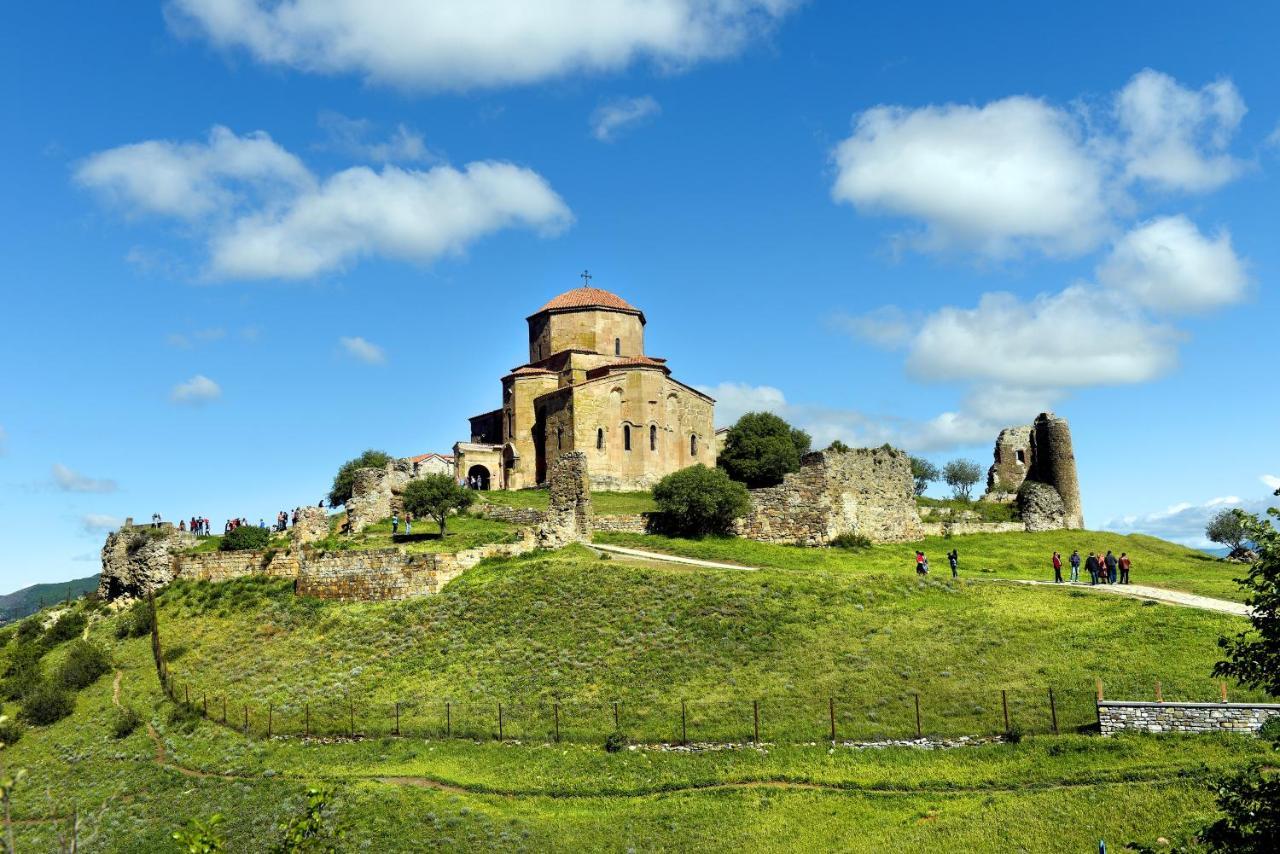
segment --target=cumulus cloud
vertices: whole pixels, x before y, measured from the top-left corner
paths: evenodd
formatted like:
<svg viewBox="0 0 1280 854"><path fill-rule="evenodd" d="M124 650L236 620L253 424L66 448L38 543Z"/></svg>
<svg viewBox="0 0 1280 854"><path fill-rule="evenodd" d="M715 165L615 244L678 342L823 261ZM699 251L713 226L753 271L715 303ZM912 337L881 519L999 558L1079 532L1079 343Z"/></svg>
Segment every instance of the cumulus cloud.
<svg viewBox="0 0 1280 854"><path fill-rule="evenodd" d="M166 341L170 346L181 349L190 349L199 344L214 342L223 339L226 335L226 329L218 327L199 330L187 333L171 333L166 336Z"/></svg>
<svg viewBox="0 0 1280 854"><path fill-rule="evenodd" d="M222 393L222 389L217 383L203 375L197 375L185 382L175 385L171 391L171 400L176 403L197 405L218 399Z"/></svg>
<svg viewBox="0 0 1280 854"><path fill-rule="evenodd" d="M782 390L769 386L755 386L743 383L726 382L713 386L698 386L699 390L716 400L716 416L720 426L730 426L747 412L767 411L776 413L786 408L786 401Z"/></svg>
<svg viewBox="0 0 1280 854"><path fill-rule="evenodd" d="M92 478L77 472L61 464L53 464L52 469L53 480L58 489L67 492L96 493L109 493L117 491L118 485L114 480Z"/></svg>
<svg viewBox="0 0 1280 854"><path fill-rule="evenodd" d="M483 236L508 228L528 228L545 235L558 233L573 221L567 205L537 172L500 161L473 162L460 169L441 164L424 171L385 165L379 172L363 166L346 169L321 180L261 132L239 138L224 128L215 128L209 143L139 143L93 155L76 171L78 181L135 211L162 214L186 220L208 245L207 275L216 278L303 278L337 270L364 257L379 256L426 263L446 254L457 254ZM152 156L159 158L160 170L153 169Z"/></svg>
<svg viewBox="0 0 1280 854"><path fill-rule="evenodd" d="M333 111L327 111L320 114L319 123L329 134L329 141L321 147L357 158L377 163L400 162L435 162L441 158L429 149L422 134L399 123L391 136L383 140L370 139L373 132L373 123L366 119L354 119Z"/></svg>
<svg viewBox="0 0 1280 854"><path fill-rule="evenodd" d="M662 110L657 101L651 96L617 99L601 106L593 114L590 121L593 135L598 141L611 142L624 130L635 126L657 115Z"/></svg>
<svg viewBox="0 0 1280 854"><path fill-rule="evenodd" d="M80 520L83 529L88 533L94 534L118 529L123 523L122 518L106 514L89 513L83 515Z"/></svg>
<svg viewBox="0 0 1280 854"><path fill-rule="evenodd" d="M1248 281L1243 263L1234 251L1229 233L1225 229L1208 238L1184 215L1157 218L1141 224L1123 236L1097 271L1100 282L1117 290L1126 292L1151 309L1174 311L1195 311L1237 302L1244 296Z"/></svg>
<svg viewBox="0 0 1280 854"><path fill-rule="evenodd" d="M374 4L359 0L294 0L288 3L254 0L171 0L166 11L175 31L203 36L219 47L242 49L260 61L320 73L355 73L378 82L421 89L461 89L531 83L573 73L618 71L644 58L677 69L701 60L731 55L797 5L800 0L540 0L534 4L523 0L384 0Z"/></svg>
<svg viewBox="0 0 1280 854"><path fill-rule="evenodd" d="M340 337L339 343L345 353L359 361L369 364L382 364L386 361L385 351L380 347L368 341L362 337Z"/></svg>
<svg viewBox="0 0 1280 854"><path fill-rule="evenodd" d="M836 170L833 198L868 212L881 212L923 220L928 231L916 244L939 248L970 244L986 254L1003 257L1031 246L1052 254L1074 254L1095 247L1105 235L1108 217L1104 166L1088 152L1073 116L1042 101L1026 97L1011 97L979 107L960 105L929 106L914 110L888 106L875 107L856 117L853 134L838 145L833 154Z"/></svg>
<svg viewBox="0 0 1280 854"><path fill-rule="evenodd" d="M860 315L837 314L833 321L835 326L857 337L882 347L895 348L906 344L912 336L920 318L912 318L898 306L888 305Z"/></svg>
<svg viewBox="0 0 1280 854"><path fill-rule="evenodd" d="M1146 181L1165 189L1201 192L1216 189L1236 177L1242 171L1242 163L1225 152L1246 111L1246 105L1230 80L1218 80L1197 90L1185 88L1169 75L1146 68L1129 81L1116 98L1116 115L1124 137L1125 172L1129 179Z"/></svg>
<svg viewBox="0 0 1280 854"><path fill-rule="evenodd" d="M1161 510L1140 514L1127 515L1110 519L1101 525L1101 529L1123 533L1142 533L1179 543L1195 548L1207 548L1216 546L1205 537L1205 528L1210 519L1223 509L1238 508L1248 513L1261 514L1266 511L1268 504L1267 500L1244 500L1236 496L1224 496L1201 502L1180 502Z"/></svg>

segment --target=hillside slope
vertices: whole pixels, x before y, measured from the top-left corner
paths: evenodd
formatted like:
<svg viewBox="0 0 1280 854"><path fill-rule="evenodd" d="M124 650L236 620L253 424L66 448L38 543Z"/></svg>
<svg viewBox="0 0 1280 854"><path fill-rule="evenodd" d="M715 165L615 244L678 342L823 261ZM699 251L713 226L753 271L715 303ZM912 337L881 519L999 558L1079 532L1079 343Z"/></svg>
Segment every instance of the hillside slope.
<svg viewBox="0 0 1280 854"><path fill-rule="evenodd" d="M90 576L59 583L43 583L29 586L8 594L0 595L0 623L15 621L34 613L45 605L68 599L75 599L84 594L97 589L99 582L99 575L95 574Z"/></svg>

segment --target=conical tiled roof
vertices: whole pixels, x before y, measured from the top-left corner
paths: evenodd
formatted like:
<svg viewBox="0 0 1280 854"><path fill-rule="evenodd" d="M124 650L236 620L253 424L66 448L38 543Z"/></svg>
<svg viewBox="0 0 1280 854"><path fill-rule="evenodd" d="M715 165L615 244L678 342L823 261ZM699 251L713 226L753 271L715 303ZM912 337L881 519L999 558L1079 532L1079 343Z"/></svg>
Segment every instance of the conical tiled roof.
<svg viewBox="0 0 1280 854"><path fill-rule="evenodd" d="M546 311L560 309L593 308L604 308L639 313L639 310L614 293L594 287L578 287L560 294L541 307L535 314L539 314Z"/></svg>

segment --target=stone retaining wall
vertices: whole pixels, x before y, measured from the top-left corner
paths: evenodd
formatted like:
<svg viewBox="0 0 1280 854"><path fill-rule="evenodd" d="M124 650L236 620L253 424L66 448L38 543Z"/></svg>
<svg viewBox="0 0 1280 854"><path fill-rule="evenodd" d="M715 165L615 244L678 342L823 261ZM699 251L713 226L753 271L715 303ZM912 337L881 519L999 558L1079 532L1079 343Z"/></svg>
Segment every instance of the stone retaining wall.
<svg viewBox="0 0 1280 854"><path fill-rule="evenodd" d="M546 515L545 511L532 508L517 508L488 504L480 501L473 505L469 512L476 516L493 520L524 526L541 524L544 520Z"/></svg>
<svg viewBox="0 0 1280 854"><path fill-rule="evenodd" d="M955 535L960 535L982 533L1004 533L1025 531L1025 525L1021 522L995 522L958 521L950 523L950 534ZM944 536L947 532L947 522L921 522L924 536Z"/></svg>
<svg viewBox="0 0 1280 854"><path fill-rule="evenodd" d="M594 530L599 531L619 533L637 533L641 534L648 533L651 514L647 513L627 514L603 515L594 517Z"/></svg>
<svg viewBox="0 0 1280 854"><path fill-rule="evenodd" d="M1106 736L1125 731L1135 731L1155 733L1172 732L1207 733L1225 732L1256 733L1268 718L1280 716L1280 704L1137 702L1103 700L1098 702L1098 715L1102 734Z"/></svg>
<svg viewBox="0 0 1280 854"><path fill-rule="evenodd" d="M239 551L202 553L174 556L174 578L192 580L223 581L253 575L294 578L299 574L299 562L294 552L289 550Z"/></svg>

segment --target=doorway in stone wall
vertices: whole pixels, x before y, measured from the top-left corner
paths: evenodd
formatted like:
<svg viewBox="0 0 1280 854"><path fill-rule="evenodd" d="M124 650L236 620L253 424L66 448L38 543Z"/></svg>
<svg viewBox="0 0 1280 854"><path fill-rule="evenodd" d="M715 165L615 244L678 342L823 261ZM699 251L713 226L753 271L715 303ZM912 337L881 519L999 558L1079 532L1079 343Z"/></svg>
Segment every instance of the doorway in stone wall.
<svg viewBox="0 0 1280 854"><path fill-rule="evenodd" d="M474 484L476 488L486 491L490 489L490 472L485 466L476 464L470 467L467 473L468 484Z"/></svg>

